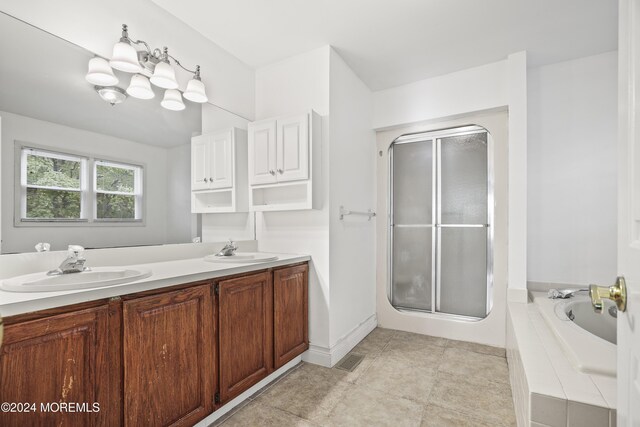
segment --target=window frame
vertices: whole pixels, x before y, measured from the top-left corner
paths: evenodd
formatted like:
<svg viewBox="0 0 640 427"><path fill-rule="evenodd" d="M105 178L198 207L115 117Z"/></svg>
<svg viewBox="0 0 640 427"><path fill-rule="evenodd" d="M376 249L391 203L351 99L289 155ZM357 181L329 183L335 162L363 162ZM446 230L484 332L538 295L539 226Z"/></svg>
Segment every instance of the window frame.
<svg viewBox="0 0 640 427"><path fill-rule="evenodd" d="M94 227L109 226L146 226L146 205L147 201L146 174L146 163L136 163L107 156L100 156L69 149L46 146L14 140L14 227L65 227L90 226ZM60 219L54 218L50 219L26 218L26 196L27 192L26 177L26 160L27 150L49 154L58 158L74 160L82 159L83 163L80 176L81 198L81 218ZM96 168L97 164L111 164L118 167L131 168L138 171L136 175L136 219L129 219L112 218L98 219L97 214Z"/></svg>

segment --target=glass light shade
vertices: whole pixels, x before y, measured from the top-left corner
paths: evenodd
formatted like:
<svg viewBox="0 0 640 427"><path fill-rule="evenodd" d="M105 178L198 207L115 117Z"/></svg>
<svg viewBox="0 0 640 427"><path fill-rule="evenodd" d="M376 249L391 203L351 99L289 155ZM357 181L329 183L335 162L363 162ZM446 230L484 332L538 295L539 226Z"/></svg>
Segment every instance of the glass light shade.
<svg viewBox="0 0 640 427"><path fill-rule="evenodd" d="M127 96L124 90L118 87L112 86L108 87L104 87L96 86L95 88L98 93L102 99L110 103L112 106L124 102Z"/></svg>
<svg viewBox="0 0 640 427"><path fill-rule="evenodd" d="M185 105L182 100L182 96L178 90L170 89L165 91L164 97L161 102L161 106L169 110L180 111L185 109Z"/></svg>
<svg viewBox="0 0 640 427"><path fill-rule="evenodd" d="M173 67L167 62L159 62L155 67L154 73L150 79L151 83L159 87L166 89L178 89L178 84Z"/></svg>
<svg viewBox="0 0 640 427"><path fill-rule="evenodd" d="M205 86L202 81L194 78L189 81L186 89L184 93L184 98L193 102L200 103L204 103L208 101L208 99L205 90Z"/></svg>
<svg viewBox="0 0 640 427"><path fill-rule="evenodd" d="M154 98L155 94L151 88L148 78L139 74L137 74L132 76L129 86L126 91L129 95L135 98L142 99L150 99Z"/></svg>
<svg viewBox="0 0 640 427"><path fill-rule="evenodd" d="M85 78L88 82L94 85L105 86L112 86L118 84L118 78L114 74L112 69L109 64L105 59L98 57L93 57L88 64L88 71Z"/></svg>
<svg viewBox="0 0 640 427"><path fill-rule="evenodd" d="M138 60L137 50L132 46L129 43L120 41L114 45L112 57L109 63L114 69L130 73L137 73L141 71L142 67Z"/></svg>

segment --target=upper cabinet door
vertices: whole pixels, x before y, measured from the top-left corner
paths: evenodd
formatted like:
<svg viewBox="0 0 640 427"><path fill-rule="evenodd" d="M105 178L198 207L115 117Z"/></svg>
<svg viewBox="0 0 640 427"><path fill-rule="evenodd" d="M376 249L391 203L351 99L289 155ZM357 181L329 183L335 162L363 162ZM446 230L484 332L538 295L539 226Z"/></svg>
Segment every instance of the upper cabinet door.
<svg viewBox="0 0 640 427"><path fill-rule="evenodd" d="M274 120L250 124L248 130L249 160L249 176L250 184L254 185L259 184L269 184L277 182L276 171L276 122Z"/></svg>
<svg viewBox="0 0 640 427"><path fill-rule="evenodd" d="M209 188L209 159L208 136L205 135L192 138L191 155L191 184L192 190L201 190Z"/></svg>
<svg viewBox="0 0 640 427"><path fill-rule="evenodd" d="M308 114L302 114L283 119L277 121L277 177L279 182L299 180L304 180L309 178L309 118Z"/></svg>
<svg viewBox="0 0 640 427"><path fill-rule="evenodd" d="M215 189L222 188L231 188L233 185L234 155L233 130L223 132L213 135L209 143L210 154L209 183L209 188Z"/></svg>

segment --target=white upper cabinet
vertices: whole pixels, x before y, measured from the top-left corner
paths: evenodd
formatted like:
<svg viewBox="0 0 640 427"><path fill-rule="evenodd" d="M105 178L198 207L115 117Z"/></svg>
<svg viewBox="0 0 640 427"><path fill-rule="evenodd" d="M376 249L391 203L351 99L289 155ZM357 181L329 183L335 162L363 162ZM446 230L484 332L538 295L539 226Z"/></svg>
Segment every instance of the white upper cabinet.
<svg viewBox="0 0 640 427"><path fill-rule="evenodd" d="M257 122L249 124L249 162L250 184L254 185L261 184L269 184L277 182L276 171L277 167L276 158L276 123L274 119L269 121Z"/></svg>
<svg viewBox="0 0 640 427"><path fill-rule="evenodd" d="M277 178L279 182L301 180L309 179L309 144L310 140L309 135L309 114L304 114L282 119L277 121L277 142L276 146L277 152Z"/></svg>
<svg viewBox="0 0 640 427"><path fill-rule="evenodd" d="M229 188L233 186L234 155L233 151L233 131L230 130L222 132L203 135L192 138L192 191L223 188Z"/></svg>
<svg viewBox="0 0 640 427"><path fill-rule="evenodd" d="M247 154L247 131L235 128L230 128L192 138L191 151L191 169L192 213L240 212L248 211Z"/></svg>
<svg viewBox="0 0 640 427"><path fill-rule="evenodd" d="M211 188L231 188L233 184L234 158L233 141L233 131L228 131L219 133L212 135L209 144L210 152L209 183Z"/></svg>
<svg viewBox="0 0 640 427"><path fill-rule="evenodd" d="M321 202L320 186L321 133L321 117L312 110L301 114L252 122L248 127L248 155L249 205L251 210L261 211L319 209Z"/></svg>
<svg viewBox="0 0 640 427"><path fill-rule="evenodd" d="M192 191L207 189L209 185L208 182L209 160L208 151L208 144L206 139L201 137L195 137L192 139L191 154L191 183Z"/></svg>

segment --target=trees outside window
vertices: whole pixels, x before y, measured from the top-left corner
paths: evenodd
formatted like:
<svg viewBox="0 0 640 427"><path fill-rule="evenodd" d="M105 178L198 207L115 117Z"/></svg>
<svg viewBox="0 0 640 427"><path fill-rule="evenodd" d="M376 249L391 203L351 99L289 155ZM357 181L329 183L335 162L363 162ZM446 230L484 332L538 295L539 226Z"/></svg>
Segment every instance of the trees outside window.
<svg viewBox="0 0 640 427"><path fill-rule="evenodd" d="M21 147L21 220L30 222L77 221L89 222L94 221L142 221L142 190L143 168L140 166L30 148Z"/></svg>
<svg viewBox="0 0 640 427"><path fill-rule="evenodd" d="M23 156L26 161L26 175L24 179L26 183L26 218L33 219L80 219L82 215L81 197L82 198L81 176L87 159L79 157L66 156L57 154L28 150Z"/></svg>

